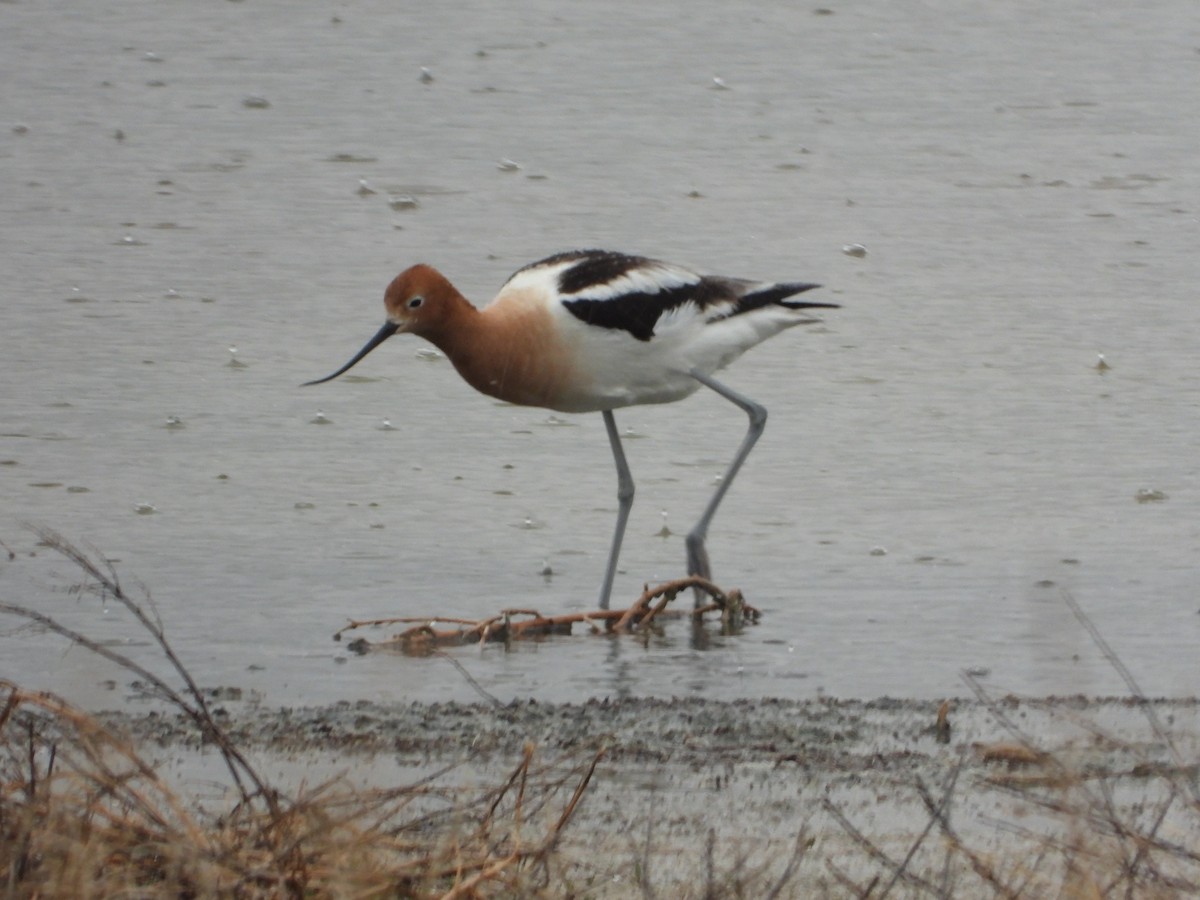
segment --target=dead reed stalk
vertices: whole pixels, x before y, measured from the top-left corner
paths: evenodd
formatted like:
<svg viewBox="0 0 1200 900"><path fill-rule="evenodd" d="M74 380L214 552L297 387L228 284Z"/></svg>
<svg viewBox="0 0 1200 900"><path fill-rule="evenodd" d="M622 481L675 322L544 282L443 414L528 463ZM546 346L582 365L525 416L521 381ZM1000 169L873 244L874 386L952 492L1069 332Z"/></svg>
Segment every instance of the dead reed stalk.
<svg viewBox="0 0 1200 900"><path fill-rule="evenodd" d="M95 550L84 551L49 529L35 529L43 544L73 562L85 577L73 591L114 601L153 637L163 658L186 687L180 692L150 668L62 624L50 615L16 604L0 603L0 612L29 621L125 668L192 722L205 743L219 749L236 801L219 817L199 814L171 788L125 738L59 698L0 680L0 896L11 898L308 897L379 896L476 898L502 892L524 894L530 871L548 871L550 857L583 797L602 754L535 769L532 745L505 786L458 798L442 815L432 817L416 807L430 793L424 784L363 792L347 790L332 782L289 795L266 781L229 737L174 649L147 593L136 599L122 584L114 567ZM570 793L559 809L555 803L561 792ZM475 817L477 827L463 829Z"/></svg>
<svg viewBox="0 0 1200 900"><path fill-rule="evenodd" d="M1005 702L994 699L974 676L963 675L968 686L1008 736L1008 741L974 748L982 763L1007 767L1002 774L987 774L978 778L975 790L999 792L1036 817L1037 826L1025 826L1008 819L991 821L997 831L1016 836L1024 854L1010 846L1001 854L965 839L954 821L955 794L968 747L937 795L919 778L896 784L915 792L927 820L902 855L863 833L829 798L823 807L849 839L881 870L863 881L848 875L844 864L825 861L832 879L852 897L888 898L902 885L908 896L945 898L982 897L1144 898L1151 900L1200 895L1200 852L1194 840L1200 832L1199 765L1187 757L1133 677L1074 598L1064 592L1064 601L1129 688L1132 701L1143 713L1156 744L1168 757L1167 765L1143 755L1132 767L1081 769L1044 748L1007 713ZM939 734L948 732L944 704L939 713ZM1016 767L1035 769L1031 774L1013 774ZM931 834L940 837L936 846L928 846ZM1137 799L1118 801L1122 793ZM1126 752L1137 755L1137 748L1125 747Z"/></svg>

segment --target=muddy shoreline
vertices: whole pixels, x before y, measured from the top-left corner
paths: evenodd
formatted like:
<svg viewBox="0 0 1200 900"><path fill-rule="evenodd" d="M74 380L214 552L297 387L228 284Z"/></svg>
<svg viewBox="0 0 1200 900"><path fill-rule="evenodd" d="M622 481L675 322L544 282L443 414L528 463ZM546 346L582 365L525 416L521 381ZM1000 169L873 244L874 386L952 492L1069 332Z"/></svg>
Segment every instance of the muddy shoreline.
<svg viewBox="0 0 1200 900"><path fill-rule="evenodd" d="M1059 750L1075 747L1090 730L1104 729L1110 739L1141 748L1155 743L1146 714L1148 709L1175 732L1193 733L1200 698L1091 698L1078 695L1029 699L1009 696L985 703L973 699L950 702L951 740L944 745L935 739L939 701L882 698L868 701L833 699L798 701L776 699L728 702L699 699L598 699L579 704L552 704L536 702L383 704L345 701L322 707L244 709L218 704L213 709L237 745L278 752L322 751L354 756L388 754L435 759L464 755L483 760L517 754L529 741L547 752L570 752L585 748L604 749L611 760L695 766L717 763L792 763L836 771L888 767L888 760L902 760L906 765L956 756L980 743L1021 740L997 716L1001 716L1023 732L1028 742ZM103 718L128 730L140 740L162 746L199 746L199 738L190 721L180 715L108 713Z"/></svg>
<svg viewBox="0 0 1200 900"><path fill-rule="evenodd" d="M1200 729L1200 700L1067 697L951 701L949 743L937 741L938 702L907 699L719 702L700 699L621 699L572 704L519 702L506 705L446 703L390 705L362 702L273 710L217 705L217 717L237 746L284 788L334 777L358 789L418 783L436 770L443 785L499 785L530 746L542 769L566 781L604 751L563 847L602 889L596 896L643 896L628 873L650 869L655 889L689 892L712 847L717 869L740 872L751 863L757 878L778 878L802 841L810 850L782 896L851 895L842 877L864 884L886 866L862 841L899 860L921 841L905 872L955 871L955 896L993 896L994 886L970 881L977 877L966 863L947 869L943 840L927 840L931 813L922 797L940 796L952 815L955 840L989 853L1032 854L1076 828L1079 814L1047 815L1047 797L1064 809L1076 809L1075 790L1104 782L1118 809L1156 803L1181 784L1196 784ZM187 777L220 780L219 754L202 744L190 723L175 715L108 714L107 723L129 731L147 756ZM1165 815L1165 827L1194 836L1200 817L1186 805Z"/></svg>

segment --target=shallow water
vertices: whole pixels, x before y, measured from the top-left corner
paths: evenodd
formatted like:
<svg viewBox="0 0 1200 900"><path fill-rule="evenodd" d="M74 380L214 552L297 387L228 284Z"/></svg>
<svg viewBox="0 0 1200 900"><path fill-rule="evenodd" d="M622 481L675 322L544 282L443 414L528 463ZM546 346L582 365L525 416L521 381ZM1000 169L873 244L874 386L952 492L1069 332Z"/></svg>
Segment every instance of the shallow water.
<svg viewBox="0 0 1200 900"><path fill-rule="evenodd" d="M502 406L475 394L416 340L393 340L341 382L299 389L346 360L382 322L381 289L397 270L424 259L481 303L522 263L570 246L609 246L732 275L820 281L843 308L757 348L725 376L772 411L767 431L711 530L715 579L765 610L763 625L699 650L679 625L651 643L579 639L455 654L495 696L572 700L598 695L851 696L961 694L967 668L1001 691L1111 693L1124 687L1064 604L1069 590L1150 694L1195 694L1200 540L1195 300L1200 128L1190 2L1161 0L1130 11L1082 2L895 5L872 0L831 10L763 3L752 14L718 3L565 7L555 4L90 3L70 11L35 3L0 3L0 212L5 388L0 397L0 538L15 556L0 565L3 598L53 613L148 660L154 652L116 612L65 592L77 576L21 527L29 521L93 544L149 588L179 652L204 684L241 684L271 703L474 698L473 688L445 661L348 656L329 636L349 617L488 614L507 605L574 611L594 604L615 510L615 480L600 418ZM744 416L706 391L681 404L619 412L638 489L616 600L683 571L682 539L742 435ZM51 638L9 628L0 636L0 675L100 706L120 701L129 677Z"/></svg>

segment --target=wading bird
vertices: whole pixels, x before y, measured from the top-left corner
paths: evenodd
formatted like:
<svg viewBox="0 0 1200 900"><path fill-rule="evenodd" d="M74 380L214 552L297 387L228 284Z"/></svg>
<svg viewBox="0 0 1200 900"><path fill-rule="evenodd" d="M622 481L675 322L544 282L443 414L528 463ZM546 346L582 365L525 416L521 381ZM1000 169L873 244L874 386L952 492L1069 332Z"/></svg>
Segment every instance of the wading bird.
<svg viewBox="0 0 1200 900"><path fill-rule="evenodd" d="M572 413L602 412L618 474L618 516L600 594L600 607L607 610L623 537L634 496L634 485L612 411L620 407L678 401L706 385L749 415L749 429L702 516L686 538L688 573L711 579L705 539L716 510L765 426L767 409L716 380L712 375L755 345L789 327L815 321L804 311L814 308L836 308L838 304L788 299L818 286L810 283L772 283L698 274L670 263L603 250L561 252L515 271L488 306L476 308L436 269L419 263L392 280L385 293L386 323L348 363L329 376L305 384L319 384L340 376L393 334L410 332L438 346L468 383L484 394L512 403Z"/></svg>

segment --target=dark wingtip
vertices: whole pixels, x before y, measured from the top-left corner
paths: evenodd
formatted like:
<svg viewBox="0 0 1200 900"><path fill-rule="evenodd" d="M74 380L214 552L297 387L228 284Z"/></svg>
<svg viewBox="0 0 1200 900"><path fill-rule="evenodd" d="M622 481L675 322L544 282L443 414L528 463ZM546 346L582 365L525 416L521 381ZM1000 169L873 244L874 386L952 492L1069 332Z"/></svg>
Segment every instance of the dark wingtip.
<svg viewBox="0 0 1200 900"><path fill-rule="evenodd" d="M784 301L780 304L786 307L795 309L806 308L823 308L836 309L841 308L841 304L826 302L796 301L792 302Z"/></svg>
<svg viewBox="0 0 1200 900"><path fill-rule="evenodd" d="M827 302L811 301L790 301L785 298L808 291L822 287L822 285L815 283L783 283L772 285L749 294L745 299L752 299L755 305L765 305L769 303L776 303L790 309L825 308L840 308L840 304Z"/></svg>

